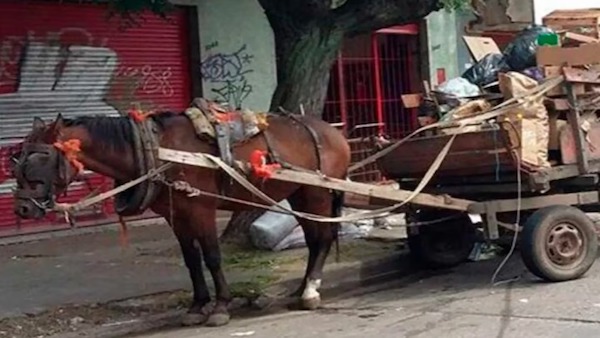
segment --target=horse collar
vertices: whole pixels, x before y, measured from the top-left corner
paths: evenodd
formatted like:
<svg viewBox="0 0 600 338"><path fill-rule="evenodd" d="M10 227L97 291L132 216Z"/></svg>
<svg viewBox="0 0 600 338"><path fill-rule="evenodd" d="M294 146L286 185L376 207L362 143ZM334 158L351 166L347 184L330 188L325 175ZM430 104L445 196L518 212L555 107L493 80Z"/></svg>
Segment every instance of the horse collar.
<svg viewBox="0 0 600 338"><path fill-rule="evenodd" d="M133 139L132 147L137 176L141 176L146 174L151 170L158 168L162 164L158 159L157 153L159 145L158 130L157 126L152 118L147 118L140 120L130 118L130 122L132 127ZM115 197L115 208L118 214L122 216L132 215L141 213L147 209L156 199L160 191L160 184L152 180L147 180L141 184L125 191ZM117 186L127 182L114 181Z"/></svg>

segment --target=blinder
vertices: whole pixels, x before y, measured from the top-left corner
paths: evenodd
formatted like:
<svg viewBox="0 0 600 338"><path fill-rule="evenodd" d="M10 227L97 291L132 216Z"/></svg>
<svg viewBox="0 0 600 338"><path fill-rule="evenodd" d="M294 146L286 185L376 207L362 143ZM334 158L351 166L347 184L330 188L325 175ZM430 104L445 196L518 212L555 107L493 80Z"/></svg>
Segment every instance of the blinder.
<svg viewBox="0 0 600 338"><path fill-rule="evenodd" d="M55 185L65 178L62 173L66 173L65 159L60 156L59 152L52 144L36 143L24 143L17 160L15 160L13 172L18 184L14 197L20 199L30 200L36 204L39 208L52 208L54 203ZM38 163L31 163L32 156L38 156Z"/></svg>

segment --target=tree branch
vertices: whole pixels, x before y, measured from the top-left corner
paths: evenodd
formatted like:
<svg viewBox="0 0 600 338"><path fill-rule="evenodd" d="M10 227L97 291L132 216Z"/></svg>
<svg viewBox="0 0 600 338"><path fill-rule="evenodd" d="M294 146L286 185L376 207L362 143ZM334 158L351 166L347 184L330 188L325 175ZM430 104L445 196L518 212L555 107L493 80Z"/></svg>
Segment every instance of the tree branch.
<svg viewBox="0 0 600 338"><path fill-rule="evenodd" d="M336 9L333 13L337 21L346 32L346 36L352 36L373 31L391 26L417 21L426 16L431 12L436 11L444 7L441 0L348 0L343 5Z"/></svg>
<svg viewBox="0 0 600 338"><path fill-rule="evenodd" d="M292 18L297 21L310 21L331 15L333 5L332 0L284 0L286 1L278 0L258 0L261 5L266 12L273 12Z"/></svg>

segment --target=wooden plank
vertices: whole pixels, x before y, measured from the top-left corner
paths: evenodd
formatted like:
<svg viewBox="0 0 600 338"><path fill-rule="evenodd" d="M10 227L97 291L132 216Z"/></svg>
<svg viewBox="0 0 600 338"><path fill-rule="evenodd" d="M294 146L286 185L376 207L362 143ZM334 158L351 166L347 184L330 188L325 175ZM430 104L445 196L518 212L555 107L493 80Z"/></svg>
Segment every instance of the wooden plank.
<svg viewBox="0 0 600 338"><path fill-rule="evenodd" d="M418 94L407 94L401 95L401 97L404 107L409 109L412 108L417 108L421 106L421 103L423 98L423 94L416 93Z"/></svg>
<svg viewBox="0 0 600 338"><path fill-rule="evenodd" d="M354 182L332 178L323 178L315 173L308 173L285 169L281 169L273 172L271 179L287 182L313 186L336 190L353 193L374 198L399 202L407 200L413 192L410 191L400 190L384 186L379 186L358 182ZM220 168L201 153L193 153L163 148L159 148L158 155L161 160L211 169L218 169ZM468 200L452 198L448 196L442 196L422 193L413 198L410 203L427 206L461 211L465 211L472 202ZM241 166L246 167L242 162L238 162Z"/></svg>
<svg viewBox="0 0 600 338"><path fill-rule="evenodd" d="M499 48L493 39L489 37L481 37L467 36L463 36L463 39L473 57L477 62L484 58L487 55L491 53L500 54L501 52Z"/></svg>
<svg viewBox="0 0 600 338"><path fill-rule="evenodd" d="M556 111L558 112L563 111L567 111L570 109L569 104L567 99L561 98L557 98L555 99L548 99L547 102L548 102L550 107Z"/></svg>
<svg viewBox="0 0 600 338"><path fill-rule="evenodd" d="M554 10L543 17L542 20L557 19L565 19L570 20L574 19L587 18L595 19L600 18L600 9L596 8L584 8L580 9L558 9Z"/></svg>
<svg viewBox="0 0 600 338"><path fill-rule="evenodd" d="M535 182L539 184L544 182L548 182L570 178L579 176L579 167L575 164L569 164L565 165L560 165L549 168L543 169L529 174L530 179ZM591 173L600 173L600 160L589 160L590 170Z"/></svg>
<svg viewBox="0 0 600 338"><path fill-rule="evenodd" d="M563 67L563 71L565 78L565 80L569 82L580 83L596 84L600 84L600 70L590 70L567 67Z"/></svg>
<svg viewBox="0 0 600 338"><path fill-rule="evenodd" d="M585 44L578 47L565 48L553 46L540 46L537 50L536 57L538 66L580 66L600 63L600 44Z"/></svg>
<svg viewBox="0 0 600 338"><path fill-rule="evenodd" d="M558 66L544 66L544 74L545 78L552 78L558 76L563 75L563 68ZM545 94L549 97L558 97L558 96L562 97L568 95L564 87L565 86L556 86ZM585 87L583 83L576 83L572 85L576 94L580 95L585 93ZM567 69L572 69L571 67Z"/></svg>
<svg viewBox="0 0 600 338"><path fill-rule="evenodd" d="M572 131L575 142L577 154L577 162L580 174L585 174L589 173L588 153L588 149L584 134L581 128L581 123L582 123L576 95L573 91L571 83L565 82L566 89L567 89L570 108L569 112L567 115L567 119Z"/></svg>
<svg viewBox="0 0 600 338"><path fill-rule="evenodd" d="M582 43L600 43L600 39L595 38L588 36L572 32L566 32L565 34L565 38L571 40Z"/></svg>
<svg viewBox="0 0 600 338"><path fill-rule="evenodd" d="M521 199L521 203L520 204L521 210L534 210L553 205L581 205L598 203L600 200L598 191L592 191L590 192L586 192L566 194L559 194L526 198ZM489 207L488 205L493 205L493 209L499 213L516 211L518 207L518 199L507 199L505 200L497 200L477 203L473 203L468 209L468 212L474 214L485 214Z"/></svg>
<svg viewBox="0 0 600 338"><path fill-rule="evenodd" d="M560 146L562 162L565 164L569 164L578 163L578 152L572 130L570 128L566 128L561 132L560 139ZM600 123L596 122L589 124L589 128L586 133L585 141L587 146L588 144L596 145L600 144ZM588 147L587 153L588 155L588 161L595 160L600 160L600 147Z"/></svg>
<svg viewBox="0 0 600 338"><path fill-rule="evenodd" d="M445 159L436 174L438 178L448 176L459 176L494 173L498 169L514 168L513 155L506 150L511 147L507 144L518 145L518 139L511 143L511 139L507 135L508 131L501 129L496 131L490 130L469 132L458 135ZM390 178L422 177L436 157L452 136L448 134L430 137L416 138L408 141L397 147L392 151L379 159L377 165L384 175ZM516 135L516 130L511 133Z"/></svg>

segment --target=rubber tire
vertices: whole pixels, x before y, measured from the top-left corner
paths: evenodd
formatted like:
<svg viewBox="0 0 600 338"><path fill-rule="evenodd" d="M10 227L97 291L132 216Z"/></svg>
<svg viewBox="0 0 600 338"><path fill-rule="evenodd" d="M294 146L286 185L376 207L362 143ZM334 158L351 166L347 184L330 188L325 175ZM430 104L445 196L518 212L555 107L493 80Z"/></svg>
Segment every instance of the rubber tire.
<svg viewBox="0 0 600 338"><path fill-rule="evenodd" d="M571 280L579 278L587 272L596 260L598 248L598 239L594 224L590 218L582 211L574 207L561 205L544 207L536 211L527 220L523 226L521 237L521 253L522 259L529 271L538 277L550 282L558 282ZM584 259L575 267L568 269L561 268L553 263L547 256L545 248L546 240L548 233L555 224L563 222L567 222L577 227L584 237Z"/></svg>
<svg viewBox="0 0 600 338"><path fill-rule="evenodd" d="M411 258L416 262L424 265L429 268L440 269L453 267L465 262L468 258L476 242L476 229L466 214L464 217L446 221L445 224L442 223L420 226L418 234L411 233L411 229L407 229L407 241ZM412 213L409 219L413 222L425 222L447 217L453 214L452 212L433 210L423 210L419 213ZM434 250L431 245L434 238L444 233L443 239L451 239L456 246L451 250L442 252Z"/></svg>

